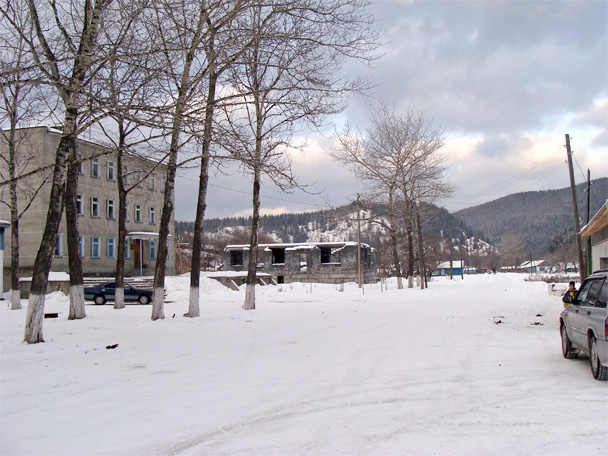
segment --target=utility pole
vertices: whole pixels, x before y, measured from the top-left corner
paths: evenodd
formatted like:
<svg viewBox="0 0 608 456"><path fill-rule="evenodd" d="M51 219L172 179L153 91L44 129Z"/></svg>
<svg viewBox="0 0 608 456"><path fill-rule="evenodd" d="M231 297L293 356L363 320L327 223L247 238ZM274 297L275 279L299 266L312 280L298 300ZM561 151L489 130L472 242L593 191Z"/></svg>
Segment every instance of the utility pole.
<svg viewBox="0 0 608 456"><path fill-rule="evenodd" d="M590 274L594 271L592 270L593 266L591 244L591 238L587 236L586 248L587 256L586 254L587 274ZM591 186L590 175L590 171L588 168L587 173L587 213L586 224L589 224L590 220L590 196Z"/></svg>
<svg viewBox="0 0 608 456"><path fill-rule="evenodd" d="M569 134L565 134L567 154L572 196L573 202L574 220L578 255L580 278L580 282L582 283L586 277L586 270L584 262L580 232L580 226L579 215L574 175Z"/></svg>
<svg viewBox="0 0 608 456"><path fill-rule="evenodd" d="M357 192L357 222L358 222L357 241L358 246L357 253L358 275L358 287L362 289L362 275L361 254L361 244L360 240L361 232L361 227L360 223L361 219L360 214L360 196Z"/></svg>

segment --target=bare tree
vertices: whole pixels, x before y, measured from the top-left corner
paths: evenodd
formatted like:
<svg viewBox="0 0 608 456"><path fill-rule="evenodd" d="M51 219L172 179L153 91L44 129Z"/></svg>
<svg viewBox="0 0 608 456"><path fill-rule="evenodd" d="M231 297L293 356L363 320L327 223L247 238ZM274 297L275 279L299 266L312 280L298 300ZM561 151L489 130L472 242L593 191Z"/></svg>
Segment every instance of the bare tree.
<svg viewBox="0 0 608 456"><path fill-rule="evenodd" d="M417 204L423 201L431 204L437 198L448 195L452 190L452 186L444 179L445 167L445 157L439 152L445 143L446 138L441 127L435 127L423 112L416 112L411 109L399 114L394 107L382 103L371 111L370 127L363 134L347 127L339 136L340 148L332 153L334 158L350 166L359 178L370 183L377 201L383 202L388 208L391 237L393 237L395 270L399 275L400 269L396 251L396 240L397 230L394 218L399 214L405 227L408 247L408 288L413 286L412 278L414 269L414 231L418 229L418 236L420 271L425 270L422 235Z"/></svg>
<svg viewBox="0 0 608 456"><path fill-rule="evenodd" d="M2 94L2 102L0 106L0 123L2 127L0 138L6 148L0 156L1 163L0 172L2 179L9 182L8 188L3 186L0 192L0 202L10 209L11 238L11 310L21 309L19 273L19 220L29 208L48 177L48 172L40 171L41 175L45 176L30 183L29 179L19 179L25 171L38 170L42 165L26 131L17 130L21 126L44 119L43 105L52 101L45 99L41 88L35 81L36 75L33 69L33 62L22 34L31 36L32 30L25 5L13 5L12 16L15 23L19 25L20 33L10 26L2 26L0 37L0 71L3 75ZM19 208L19 201L25 204Z"/></svg>
<svg viewBox="0 0 608 456"><path fill-rule="evenodd" d="M110 16L120 16L121 6L117 0L117 9L109 9L114 0L85 0L59 4L54 0L45 5L41 5L32 0L28 0L29 18L35 31L35 39L21 33L36 64L36 68L44 81L55 89L62 101L64 114L61 138L56 151L50 199L43 236L34 265L31 293L29 299L25 331L25 341L29 343L43 342L42 326L45 295L48 274L51 265L52 255L65 201L66 167L71 154L75 150L76 136L78 132L78 118L85 89L91 82L92 68L98 63L100 28L110 27ZM19 32L19 25L15 21L14 12L9 4L0 8L3 17Z"/></svg>

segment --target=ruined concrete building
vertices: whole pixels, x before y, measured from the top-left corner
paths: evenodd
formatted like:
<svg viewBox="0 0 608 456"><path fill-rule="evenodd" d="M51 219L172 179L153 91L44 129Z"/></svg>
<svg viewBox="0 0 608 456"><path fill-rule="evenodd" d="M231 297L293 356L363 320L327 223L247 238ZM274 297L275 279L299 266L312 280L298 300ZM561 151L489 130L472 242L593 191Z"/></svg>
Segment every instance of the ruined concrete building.
<svg viewBox="0 0 608 456"><path fill-rule="evenodd" d="M356 242L312 242L308 243L259 244L258 271L271 274L274 280L278 283L303 282L324 283L335 283L354 282L358 281L358 259ZM249 257L249 245L228 245L225 249L225 264L227 269L231 271L246 271ZM361 244L361 264L363 283L373 283L377 281L377 251L366 244Z"/></svg>

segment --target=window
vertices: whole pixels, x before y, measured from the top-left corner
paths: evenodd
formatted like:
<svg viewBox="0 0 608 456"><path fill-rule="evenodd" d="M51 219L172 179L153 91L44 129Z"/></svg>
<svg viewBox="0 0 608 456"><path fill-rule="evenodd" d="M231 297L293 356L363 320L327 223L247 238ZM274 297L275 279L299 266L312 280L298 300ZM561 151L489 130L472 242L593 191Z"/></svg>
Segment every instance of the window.
<svg viewBox="0 0 608 456"><path fill-rule="evenodd" d="M142 222L141 211L141 205L137 204L134 207L134 221L140 223Z"/></svg>
<svg viewBox="0 0 608 456"><path fill-rule="evenodd" d="M149 223L151 224L155 224L155 208L153 207L149 207Z"/></svg>
<svg viewBox="0 0 608 456"><path fill-rule="evenodd" d="M285 262L285 249L277 248L273 249L272 250L272 263L275 264L284 264Z"/></svg>
<svg viewBox="0 0 608 456"><path fill-rule="evenodd" d="M331 248L322 247L320 250L321 250L321 262L322 264L326 264L331 262Z"/></svg>
<svg viewBox="0 0 608 456"><path fill-rule="evenodd" d="M125 220L128 221L130 220L129 215L129 206L127 202L125 202Z"/></svg>
<svg viewBox="0 0 608 456"><path fill-rule="evenodd" d="M81 257L84 257L84 248L83 242L84 238L83 235L79 235L78 251L78 255Z"/></svg>
<svg viewBox="0 0 608 456"><path fill-rule="evenodd" d="M130 257L130 245L129 238L125 238L125 259L129 259Z"/></svg>
<svg viewBox="0 0 608 456"><path fill-rule="evenodd" d="M83 215L83 201L82 203L83 198L81 194L77 194L76 196L76 200L77 214L79 215Z"/></svg>
<svg viewBox="0 0 608 456"><path fill-rule="evenodd" d="M114 162L110 161L108 161L106 171L107 171L106 176L107 180L114 181L115 179Z"/></svg>
<svg viewBox="0 0 608 456"><path fill-rule="evenodd" d="M115 256L115 238L113 237L110 237L106 238L106 257L110 258L114 258Z"/></svg>
<svg viewBox="0 0 608 456"><path fill-rule="evenodd" d="M241 251L230 251L230 262L231 266L242 266L243 264L243 252Z"/></svg>
<svg viewBox="0 0 608 456"><path fill-rule="evenodd" d="M107 218L111 219L115 219L115 205L113 200L106 200L106 214Z"/></svg>
<svg viewBox="0 0 608 456"><path fill-rule="evenodd" d="M91 177L95 177L95 178L99 177L99 159L97 158L93 158L91 161Z"/></svg>
<svg viewBox="0 0 608 456"><path fill-rule="evenodd" d="M90 200L90 209L91 217L99 217L99 202L98 197L91 197Z"/></svg>
<svg viewBox="0 0 608 456"><path fill-rule="evenodd" d="M62 233L58 233L57 235L55 247L54 252L54 256L59 257L63 256L62 255Z"/></svg>
<svg viewBox="0 0 608 456"><path fill-rule="evenodd" d="M91 236L90 241L90 254L91 258L99 258L100 256L100 252L99 237L97 236Z"/></svg>
<svg viewBox="0 0 608 456"><path fill-rule="evenodd" d="M139 171L138 171L134 173L134 183L136 184L140 182L141 180L141 175Z"/></svg>
<svg viewBox="0 0 608 456"><path fill-rule="evenodd" d="M155 190L155 183L156 177L155 179L155 174L150 174L148 178L148 189L153 190Z"/></svg>
<svg viewBox="0 0 608 456"><path fill-rule="evenodd" d="M161 173L160 184L160 191L163 192L165 191L166 181L166 175L162 174Z"/></svg>
<svg viewBox="0 0 608 456"><path fill-rule="evenodd" d="M83 155L81 154L77 154L77 160L78 160L77 164L78 174L84 174L83 163Z"/></svg>
<svg viewBox="0 0 608 456"><path fill-rule="evenodd" d="M123 179L123 183L124 185L128 185L129 181L128 170L128 168L125 164L122 168Z"/></svg>
<svg viewBox="0 0 608 456"><path fill-rule="evenodd" d="M154 240L150 240L149 243L149 259L151 260L156 259L156 247L155 242Z"/></svg>

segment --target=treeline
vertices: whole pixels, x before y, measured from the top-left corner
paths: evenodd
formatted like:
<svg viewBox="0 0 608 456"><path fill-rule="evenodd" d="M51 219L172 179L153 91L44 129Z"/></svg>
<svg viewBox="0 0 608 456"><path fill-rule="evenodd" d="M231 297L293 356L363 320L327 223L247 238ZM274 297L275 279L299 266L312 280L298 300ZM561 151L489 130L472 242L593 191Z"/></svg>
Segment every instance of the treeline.
<svg viewBox="0 0 608 456"><path fill-rule="evenodd" d="M571 189L564 188L559 190L537 191L512 194L484 204L456 212L455 217L485 234L490 242L498 244L505 235L514 234L519 236L525 249L540 254L554 251L565 244L572 242L575 238ZM589 213L591 218L608 199L608 178L605 177L591 181L589 198L587 198L587 183L579 184L576 188L581 227L587 223L587 201L589 201Z"/></svg>

